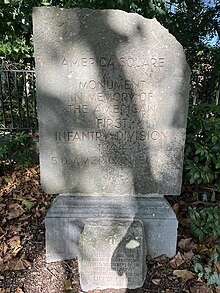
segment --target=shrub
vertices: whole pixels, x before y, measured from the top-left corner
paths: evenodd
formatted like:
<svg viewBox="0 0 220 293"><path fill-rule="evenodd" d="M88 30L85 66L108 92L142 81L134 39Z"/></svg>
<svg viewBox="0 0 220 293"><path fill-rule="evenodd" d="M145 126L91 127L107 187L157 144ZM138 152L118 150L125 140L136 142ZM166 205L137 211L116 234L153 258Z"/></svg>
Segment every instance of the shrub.
<svg viewBox="0 0 220 293"><path fill-rule="evenodd" d="M197 255L193 258L194 264L194 269L200 278L203 277L206 281L208 286L213 285L220 286L220 275L219 271L220 265L219 267L220 259L220 245L215 245L212 250L213 251L209 251L209 253L203 256Z"/></svg>
<svg viewBox="0 0 220 293"><path fill-rule="evenodd" d="M184 172L190 184L213 184L219 188L220 184L220 105L200 104L198 105L191 105L189 108L189 113L187 131L186 145L185 149Z"/></svg>
<svg viewBox="0 0 220 293"><path fill-rule="evenodd" d="M190 224L190 230L191 234L197 241L202 242L207 242L202 244L203 249L199 255L195 255L193 259L194 265L194 270L198 275L199 278L204 278L204 279L208 286L213 285L220 286L220 245L214 243L219 243L220 233L220 206L211 207L213 206L207 206L200 210L196 208L189 208ZM206 247L212 247L209 249Z"/></svg>
<svg viewBox="0 0 220 293"><path fill-rule="evenodd" d="M219 206L211 207L205 207L201 210L200 211L196 208L189 208L190 226L190 230L191 234L197 241L202 242L206 241L209 237L209 240L213 240L214 241L220 238L220 208Z"/></svg>
<svg viewBox="0 0 220 293"><path fill-rule="evenodd" d="M31 144L31 140L29 136L26 133L22 132L23 133L18 133L14 136L10 136L3 139L3 140L0 144L0 167L1 171L5 169L7 167L12 165L16 165L20 167L26 167L30 166L31 162L31 157L32 151Z"/></svg>

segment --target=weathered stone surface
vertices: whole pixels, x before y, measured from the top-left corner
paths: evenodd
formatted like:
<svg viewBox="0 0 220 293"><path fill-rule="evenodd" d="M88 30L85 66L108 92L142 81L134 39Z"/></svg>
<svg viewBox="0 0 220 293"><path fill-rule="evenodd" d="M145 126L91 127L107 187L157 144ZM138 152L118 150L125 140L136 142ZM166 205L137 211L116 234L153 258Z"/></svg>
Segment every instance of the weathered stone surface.
<svg viewBox="0 0 220 293"><path fill-rule="evenodd" d="M176 253L177 229L178 225L175 214L170 206L164 198L138 197L99 197L84 196L80 195L63 194L58 196L47 214L46 220L46 248L47 262L51 262L60 260L76 258L79 252L78 245L80 236L87 219L105 218L130 220L133 219L138 219L142 221L144 225L147 249L147 254L152 257L156 257L164 254L170 257L174 256Z"/></svg>
<svg viewBox="0 0 220 293"><path fill-rule="evenodd" d="M85 291L97 289L116 288L129 288L133 289L142 286L144 282L146 274L146 254L144 233L143 224L138 220L130 220L110 218L107 219L99 218L87 220L80 238L79 247L80 251L78 261L79 259L79 268L81 288Z"/></svg>
<svg viewBox="0 0 220 293"><path fill-rule="evenodd" d="M97 11L86 9L35 8L33 13L34 27L34 39L37 81L39 126L40 130L40 150L41 180L44 191L51 193L76 192L97 195L128 195L171 194L176 195L180 193L188 98L189 80L190 72L181 46L171 34L154 19L145 19L139 15L113 10Z"/></svg>

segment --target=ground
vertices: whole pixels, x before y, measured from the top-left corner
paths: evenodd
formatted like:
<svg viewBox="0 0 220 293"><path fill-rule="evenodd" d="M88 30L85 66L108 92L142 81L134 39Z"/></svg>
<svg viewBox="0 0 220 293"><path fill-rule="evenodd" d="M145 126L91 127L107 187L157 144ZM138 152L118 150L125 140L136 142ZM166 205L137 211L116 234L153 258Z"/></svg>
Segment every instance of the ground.
<svg viewBox="0 0 220 293"><path fill-rule="evenodd" d="M45 229L44 220L46 212L54 198L50 195L44 193L41 189L39 175L39 166L37 165L30 168L13 170L6 172L0 179L1 190L0 193L0 219L2 224L0 228L0 293L78 293L83 292L80 287L77 259L47 264L45 258ZM196 243L191 237L189 231L188 212L188 206L196 204L196 199L192 189L184 186L183 194L179 197L168 196L167 198L177 215L179 221L177 255L171 259L164 256L153 259L147 259L147 272L146 279L142 288L134 289L122 289L118 290L110 289L93 292L117 293L145 292L160 293L178 293L182 292L197 293L220 293L220 286L207 287L204 280L194 273L193 256L198 253L207 253L209 248L203 244ZM220 273L220 265L216 264L217 272Z"/></svg>

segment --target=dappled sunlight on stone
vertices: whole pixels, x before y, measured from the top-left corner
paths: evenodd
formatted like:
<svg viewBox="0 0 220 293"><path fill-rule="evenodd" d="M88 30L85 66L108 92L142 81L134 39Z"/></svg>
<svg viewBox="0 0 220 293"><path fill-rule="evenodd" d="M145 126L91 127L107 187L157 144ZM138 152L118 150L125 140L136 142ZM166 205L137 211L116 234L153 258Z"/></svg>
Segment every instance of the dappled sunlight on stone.
<svg viewBox="0 0 220 293"><path fill-rule="evenodd" d="M41 175L43 189L49 193L58 194L46 217L46 250L48 262L78 257L81 285L83 290L114 288L137 288L143 285L146 274L146 255L154 257L164 254L170 257L176 255L177 223L175 214L163 196L171 194L179 195L181 190L183 155L187 114L190 71L185 59L183 48L169 32L155 19L145 19L137 14L130 14L117 10L64 9L54 8L36 8L34 12L34 41L35 45L40 136ZM47 27L47 31L42 31L42 27Z"/></svg>

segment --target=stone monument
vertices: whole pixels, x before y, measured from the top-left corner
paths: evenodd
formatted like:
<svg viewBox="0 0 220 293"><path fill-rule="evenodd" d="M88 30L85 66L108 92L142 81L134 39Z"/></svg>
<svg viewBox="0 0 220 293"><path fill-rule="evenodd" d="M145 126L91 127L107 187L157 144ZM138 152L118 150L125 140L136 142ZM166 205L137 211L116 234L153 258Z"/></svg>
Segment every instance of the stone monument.
<svg viewBox="0 0 220 293"><path fill-rule="evenodd" d="M137 14L114 10L35 8L33 14L39 124L41 183L45 192L58 194L46 218L46 253L48 262L78 257L82 290L88 290L110 288L136 288L142 286L146 273L145 258L147 253L153 257L163 254L172 257L176 251L177 221L174 213L163 195L179 195L181 190L183 156L186 127L190 73L182 47L172 35L154 19L146 19ZM93 266L93 274L87 274Z"/></svg>

